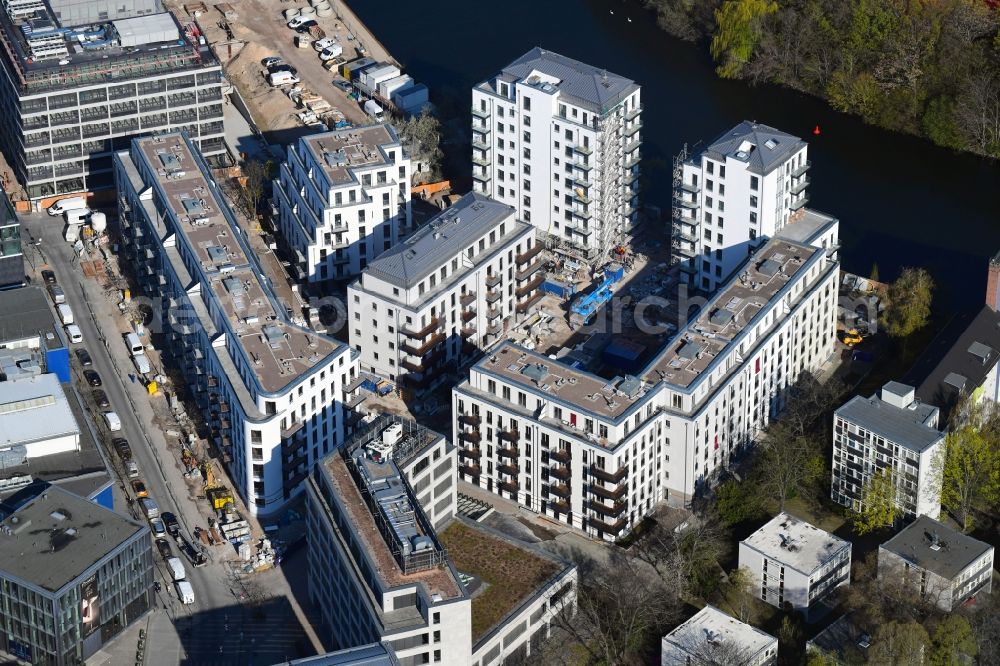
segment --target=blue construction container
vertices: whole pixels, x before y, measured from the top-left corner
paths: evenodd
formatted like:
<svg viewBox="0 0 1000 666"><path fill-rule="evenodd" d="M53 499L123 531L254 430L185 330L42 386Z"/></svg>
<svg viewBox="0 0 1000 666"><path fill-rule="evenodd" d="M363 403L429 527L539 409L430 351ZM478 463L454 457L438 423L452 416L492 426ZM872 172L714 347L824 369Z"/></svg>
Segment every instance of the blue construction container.
<svg viewBox="0 0 1000 666"><path fill-rule="evenodd" d="M610 278L614 282L620 281L624 276L624 266L618 263L612 263L604 271L606 278Z"/></svg>
<svg viewBox="0 0 1000 666"><path fill-rule="evenodd" d="M47 372L55 374L59 379L60 383L68 383L72 381L70 371L69 350L64 346L60 347L46 349L45 360Z"/></svg>
<svg viewBox="0 0 1000 666"><path fill-rule="evenodd" d="M552 294L562 299L566 299L572 296L575 292L575 285L569 284L553 279L546 279L541 285L541 291Z"/></svg>

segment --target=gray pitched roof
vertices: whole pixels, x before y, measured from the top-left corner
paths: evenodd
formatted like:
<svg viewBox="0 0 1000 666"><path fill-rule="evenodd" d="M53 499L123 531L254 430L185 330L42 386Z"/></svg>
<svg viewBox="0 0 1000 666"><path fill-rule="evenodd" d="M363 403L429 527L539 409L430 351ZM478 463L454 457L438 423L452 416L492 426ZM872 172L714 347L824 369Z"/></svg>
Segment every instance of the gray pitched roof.
<svg viewBox="0 0 1000 666"><path fill-rule="evenodd" d="M957 531L923 514L879 548L896 554L917 566L937 574L948 580L952 579L992 548L989 544ZM930 547L934 536L940 540L940 548L936 551Z"/></svg>
<svg viewBox="0 0 1000 666"><path fill-rule="evenodd" d="M583 106L602 113L614 107L640 87L634 81L539 47L535 47L527 53L503 68L502 75L511 80L522 80L530 76L536 70L559 79L558 89L562 95L572 98Z"/></svg>
<svg viewBox="0 0 1000 666"><path fill-rule="evenodd" d="M366 270L369 274L404 288L412 287L437 269L450 258L460 252L505 220L514 216L515 209L478 193L468 193L452 206L434 217L405 241L394 246L373 260ZM508 232L514 229L513 224Z"/></svg>
<svg viewBox="0 0 1000 666"><path fill-rule="evenodd" d="M944 435L939 431L924 424L937 408L918 403L912 408L900 408L885 402L876 396L865 398L861 396L856 396L836 410L836 415L867 429L901 446L920 452L939 441Z"/></svg>
<svg viewBox="0 0 1000 666"><path fill-rule="evenodd" d="M743 121L731 130L721 135L707 147L706 152L715 159L723 160L730 156L748 162L750 171L761 174L766 174L782 164L792 155L804 146L805 142L799 138L768 126L748 121ZM754 148L747 153L740 151L745 142L751 144Z"/></svg>

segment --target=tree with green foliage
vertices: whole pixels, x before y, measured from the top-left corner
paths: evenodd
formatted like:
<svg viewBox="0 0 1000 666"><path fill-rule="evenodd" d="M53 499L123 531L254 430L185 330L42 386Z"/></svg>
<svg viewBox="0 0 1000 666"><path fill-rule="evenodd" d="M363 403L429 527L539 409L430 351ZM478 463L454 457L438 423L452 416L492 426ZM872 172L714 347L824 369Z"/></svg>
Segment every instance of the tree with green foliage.
<svg viewBox="0 0 1000 666"><path fill-rule="evenodd" d="M821 448L809 437L799 434L785 424L785 420L770 424L766 438L761 442L762 450L754 467L754 478L764 497L777 502L779 512L784 511L787 500L801 494L825 475L826 467Z"/></svg>
<svg viewBox="0 0 1000 666"><path fill-rule="evenodd" d="M940 481L942 505L955 514L962 526L963 531L967 532L974 526L974 511L977 506L984 505L992 506L1000 500L1000 448L990 434L975 425L967 424L949 433L946 437L944 450L940 452L932 471Z"/></svg>
<svg viewBox="0 0 1000 666"><path fill-rule="evenodd" d="M761 495L752 483L729 479L715 488L711 512L712 516L724 527L729 528L741 523L759 518L765 514L764 508L761 502Z"/></svg>
<svg viewBox="0 0 1000 666"><path fill-rule="evenodd" d="M914 621L910 622L902 622L892 621L877 628L871 647L868 650L869 662L883 666L925 666L925 651L930 642L930 638L922 625Z"/></svg>
<svg viewBox="0 0 1000 666"><path fill-rule="evenodd" d="M425 108L420 115L413 116L406 121L400 129L400 135L414 161L425 164L424 173L429 173L431 181L440 178L443 153L440 147L441 137L441 127L439 119L431 113L429 109Z"/></svg>
<svg viewBox="0 0 1000 666"><path fill-rule="evenodd" d="M862 535L893 525L899 513L896 503L896 491L895 482L892 473L889 469L883 469L872 476L866 481L862 489L861 510L854 514L852 522L855 532Z"/></svg>
<svg viewBox="0 0 1000 666"><path fill-rule="evenodd" d="M761 38L765 18L776 13L779 5L771 0L727 0L715 13L717 29L711 43L711 53L718 63L717 73L724 78L734 78L739 77L750 60Z"/></svg>
<svg viewBox="0 0 1000 666"><path fill-rule="evenodd" d="M730 606L731 614L740 621L746 623L753 623L755 606L759 593L759 586L747 567L739 567L728 574L728 578L725 590L725 596Z"/></svg>
<svg viewBox="0 0 1000 666"><path fill-rule="evenodd" d="M978 646L971 625L967 619L959 615L949 614L943 618L934 631L931 647L929 662L930 666L951 666L955 664L972 663L978 653Z"/></svg>
<svg viewBox="0 0 1000 666"><path fill-rule="evenodd" d="M883 325L887 333L892 337L904 340L927 324L930 316L930 307L935 286L930 274L924 268L904 268L900 276L889 286L883 318Z"/></svg>

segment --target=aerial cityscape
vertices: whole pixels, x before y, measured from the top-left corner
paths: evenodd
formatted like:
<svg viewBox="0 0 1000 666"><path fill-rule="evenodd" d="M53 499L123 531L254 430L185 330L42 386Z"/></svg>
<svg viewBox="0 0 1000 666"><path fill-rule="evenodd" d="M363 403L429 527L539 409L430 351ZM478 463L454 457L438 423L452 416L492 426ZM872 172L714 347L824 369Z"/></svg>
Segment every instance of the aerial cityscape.
<svg viewBox="0 0 1000 666"><path fill-rule="evenodd" d="M4 0L0 20L0 437L0 663L21 665L586 666L954 666L1000 664L1000 595L991 594L1000 526L1000 193L1000 3L987 0L917 3L894 0L595 0L411 3L328 0Z"/></svg>

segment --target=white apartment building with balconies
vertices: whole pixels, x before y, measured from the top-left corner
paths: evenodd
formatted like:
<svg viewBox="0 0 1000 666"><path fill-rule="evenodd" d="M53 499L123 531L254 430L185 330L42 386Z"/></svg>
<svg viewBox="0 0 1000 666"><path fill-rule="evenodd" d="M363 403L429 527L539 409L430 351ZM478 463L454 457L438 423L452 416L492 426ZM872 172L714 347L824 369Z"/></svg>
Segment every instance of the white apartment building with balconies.
<svg viewBox="0 0 1000 666"><path fill-rule="evenodd" d="M686 149L677 159L674 172L674 199L672 221L672 258L687 283L710 294L767 238L774 236L803 216L808 197L805 191L809 183L807 172L810 166L807 156L808 145L803 140L762 124L745 121L719 137L698 154L688 156Z"/></svg>
<svg viewBox="0 0 1000 666"><path fill-rule="evenodd" d="M862 510L865 486L877 473L888 474L896 489L896 504L903 518L911 518L926 515L937 520L940 514L940 468L937 461L945 447L945 434L938 429L940 409L916 400L914 387L892 381L883 386L879 394L866 398L857 395L834 412L832 488L831 495L835 502L856 511Z"/></svg>
<svg viewBox="0 0 1000 666"><path fill-rule="evenodd" d="M555 53L536 47L501 70L498 74L476 85L472 90L473 172L474 189L516 208L518 218L534 225L541 233L564 244L586 259L598 261L628 234L637 221L641 118L640 86L633 81Z"/></svg>
<svg viewBox="0 0 1000 666"><path fill-rule="evenodd" d="M358 387L357 355L348 346L291 322L244 236L244 231L199 153L185 134L174 133L134 139L130 150L114 154L123 247L134 268L140 291L154 304L154 320L149 328L162 332L164 358L182 374L214 442L225 453L230 476L250 511L259 515L275 514L299 491L313 464L343 442L349 429L346 402Z"/></svg>
<svg viewBox="0 0 1000 666"><path fill-rule="evenodd" d="M748 570L761 599L781 610L788 606L808 615L809 611L840 586L849 584L852 548L851 543L786 513L781 513L739 543L739 566Z"/></svg>
<svg viewBox="0 0 1000 666"><path fill-rule="evenodd" d="M454 438L460 447L462 478L535 511L584 530L595 537L613 539L630 529L660 500L688 503L709 476L728 466L731 455L748 446L783 406L785 391L804 372L817 372L834 352L838 263L824 248L773 238L748 260L745 266L638 375L605 379L506 341L471 368L468 379L453 389Z"/></svg>
<svg viewBox="0 0 1000 666"><path fill-rule="evenodd" d="M469 193L449 208L429 220L421 229L377 258L348 289L348 321L350 341L360 353L362 370L401 382L410 389L425 389L443 378L443 367L461 364L504 337L516 319L522 317L541 297L543 260L538 256L541 246L534 242L535 228L517 219L515 209L476 193Z"/></svg>
<svg viewBox="0 0 1000 666"><path fill-rule="evenodd" d="M411 231L412 219L410 196L411 165L395 131L389 123L304 136L287 148L287 157L274 184L278 216L277 225L282 241L295 259L294 265L302 279L311 282L347 279L358 275L379 255L390 248Z"/></svg>

